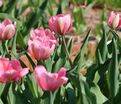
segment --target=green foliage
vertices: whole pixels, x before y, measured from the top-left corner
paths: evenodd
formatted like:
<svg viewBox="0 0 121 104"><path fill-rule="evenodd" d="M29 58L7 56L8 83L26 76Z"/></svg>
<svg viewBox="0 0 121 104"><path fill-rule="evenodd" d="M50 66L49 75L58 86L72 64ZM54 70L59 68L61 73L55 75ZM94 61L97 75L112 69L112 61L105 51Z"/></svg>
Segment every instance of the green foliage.
<svg viewBox="0 0 121 104"><path fill-rule="evenodd" d="M116 102L118 103L120 102L119 98L117 101L114 100L117 95L119 92L119 85L120 87L119 82L120 84L119 77L120 73L119 72L119 60L118 60L120 56L120 52L118 47L116 47L120 44L117 44L117 41L119 41L119 38L115 32L112 32L112 38L111 40L108 40L109 33L110 32L104 32L103 30L103 36L98 45L96 53L97 53L96 60L95 64L90 67L89 67L87 75L87 80L89 84L90 82L90 86L92 82L93 82L98 84L100 88L102 93L108 98L107 102L110 102L112 104ZM108 42L109 41L110 41L110 43ZM111 49L110 47L111 45ZM99 50L101 51L98 51ZM112 55L109 55L110 54Z"/></svg>

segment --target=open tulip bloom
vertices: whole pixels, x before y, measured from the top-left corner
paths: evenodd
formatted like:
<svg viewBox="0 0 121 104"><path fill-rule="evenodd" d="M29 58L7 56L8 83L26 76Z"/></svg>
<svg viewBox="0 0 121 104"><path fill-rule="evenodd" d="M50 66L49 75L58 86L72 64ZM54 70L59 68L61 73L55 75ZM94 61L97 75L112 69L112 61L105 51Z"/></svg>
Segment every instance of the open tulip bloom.
<svg viewBox="0 0 121 104"><path fill-rule="evenodd" d="M17 81L19 80L29 72L28 68L23 68L22 70L22 68L19 61L16 59L9 60L8 58L0 58L0 82L4 83L8 82Z"/></svg>
<svg viewBox="0 0 121 104"><path fill-rule="evenodd" d="M66 83L67 83L68 79L66 76L66 69L65 68L61 68L58 73L53 73L47 72L47 71L44 66L40 66L42 65L36 67L34 72L35 78L38 84L43 91L54 91L61 86Z"/></svg>
<svg viewBox="0 0 121 104"><path fill-rule="evenodd" d="M45 30L41 28L37 28L37 29L31 31L30 36L30 38L28 44L28 49L31 56L32 56L37 60L44 60L48 59L53 52L55 48L58 44L58 43L53 33L53 31L52 33L49 29L45 29Z"/></svg>

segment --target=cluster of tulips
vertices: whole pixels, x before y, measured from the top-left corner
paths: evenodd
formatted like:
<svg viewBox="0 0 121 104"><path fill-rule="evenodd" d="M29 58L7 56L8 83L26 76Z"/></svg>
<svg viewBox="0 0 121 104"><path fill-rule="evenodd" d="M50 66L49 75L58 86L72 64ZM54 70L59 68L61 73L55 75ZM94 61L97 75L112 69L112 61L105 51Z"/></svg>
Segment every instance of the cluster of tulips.
<svg viewBox="0 0 121 104"><path fill-rule="evenodd" d="M50 29L45 29L41 27L34 29L33 28L30 32L30 37L28 41L28 51L31 57L32 57L38 61L40 60L44 61L48 59L53 53L55 49L58 45L59 44L58 41L60 41L56 39L55 34L59 35L58 36L58 37L62 37L71 29L72 25L72 23L71 16L67 14L66 15L62 14L60 14L56 16L52 16L48 21ZM54 73L48 72L46 68L42 65L35 66L34 75L37 83L43 91L53 91L55 90L64 84L67 83L68 79L66 76L66 68L62 67L59 71L58 73ZM17 59L13 59L9 60L10 59L1 57L0 60L0 82L4 83L8 82L17 81L21 79L24 76L29 73L29 68L22 68L21 64L20 63ZM16 23L14 23L10 20L9 19L5 19L1 24L0 22L0 40L3 41L10 39L15 35L16 31ZM121 17L120 15L113 12L112 11L108 19L108 26L116 30L120 30L121 26ZM68 52L67 53L68 55Z"/></svg>
<svg viewBox="0 0 121 104"><path fill-rule="evenodd" d="M32 29L30 33L30 37L28 41L28 51L31 57L32 57L38 61L40 60L44 61L50 57L54 51L54 50L58 45L58 41L55 37L55 33L61 36L68 32L71 29L72 25L72 21L70 15L66 14L67 15L61 14L52 17L48 20L50 29L45 29L41 27L40 27L36 29ZM62 67L59 71L58 73L54 73L48 72L46 68L42 65L35 66L34 75L37 82L37 83L43 91L53 91L55 90L64 84L67 83L68 79L66 76L66 68ZM21 79L24 76L29 73L29 68L22 68L21 64L20 63L17 59L13 59L9 60L8 58L2 58L1 56L0 61L0 82L4 83L8 82L17 81ZM15 35L16 31L16 24L14 23L12 23L12 21L8 19L5 19L0 25L0 40L3 41L10 39Z"/></svg>

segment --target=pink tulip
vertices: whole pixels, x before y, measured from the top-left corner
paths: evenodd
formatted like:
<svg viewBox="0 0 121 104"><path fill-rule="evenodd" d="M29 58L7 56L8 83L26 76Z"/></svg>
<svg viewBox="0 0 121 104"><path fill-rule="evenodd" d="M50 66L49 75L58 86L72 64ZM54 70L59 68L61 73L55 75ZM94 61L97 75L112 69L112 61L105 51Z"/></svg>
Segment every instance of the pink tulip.
<svg viewBox="0 0 121 104"><path fill-rule="evenodd" d="M112 11L108 19L108 26L116 30L117 30L121 29L121 16L119 14L115 13Z"/></svg>
<svg viewBox="0 0 121 104"><path fill-rule="evenodd" d="M63 15L65 14L60 14L56 16L52 16L48 21L50 29L56 33L62 35L68 32L72 27L72 23L71 16L69 14Z"/></svg>
<svg viewBox="0 0 121 104"><path fill-rule="evenodd" d="M19 61L16 59L10 60L7 58L0 58L0 82L4 83L14 81L18 81L19 80L30 71L27 70L29 69L27 68L22 69L22 68Z"/></svg>
<svg viewBox="0 0 121 104"><path fill-rule="evenodd" d="M47 71L44 66L40 66L42 65L38 66L37 66L34 71L35 78L37 82L37 83L43 91L54 91L55 90L64 84L67 83L68 79L66 76L66 69L65 68L61 68L59 72L57 73L53 73L47 72Z"/></svg>
<svg viewBox="0 0 121 104"><path fill-rule="evenodd" d="M45 29L45 30L41 28L37 28L37 29L31 31L30 36L30 38L28 44L28 50L31 56L32 56L37 60L44 60L48 59L53 52L58 43L55 37L54 38L54 34L48 29Z"/></svg>
<svg viewBox="0 0 121 104"><path fill-rule="evenodd" d="M6 19L1 23L0 24L0 40L6 40L10 39L14 36L16 31L15 26L12 22L11 20L7 19Z"/></svg>

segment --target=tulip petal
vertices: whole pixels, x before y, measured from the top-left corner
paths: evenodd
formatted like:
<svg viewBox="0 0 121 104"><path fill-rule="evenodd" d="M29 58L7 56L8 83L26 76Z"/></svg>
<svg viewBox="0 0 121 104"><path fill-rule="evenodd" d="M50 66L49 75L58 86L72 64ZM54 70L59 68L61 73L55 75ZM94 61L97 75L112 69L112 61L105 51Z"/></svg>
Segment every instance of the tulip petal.
<svg viewBox="0 0 121 104"><path fill-rule="evenodd" d="M47 72L45 68L44 67L39 65L39 66L36 67L34 72L35 78L36 79L38 84L42 89L43 90L47 91L48 89L47 88L46 77L45 76Z"/></svg>
<svg viewBox="0 0 121 104"><path fill-rule="evenodd" d="M58 89L57 88L57 77L58 75L56 73L52 74L48 72L45 74L45 76L47 85L47 89L51 91Z"/></svg>
<svg viewBox="0 0 121 104"><path fill-rule="evenodd" d="M63 77L62 77L58 79L56 85L57 83L57 87L62 86L62 85L67 83L68 79L69 78Z"/></svg>
<svg viewBox="0 0 121 104"><path fill-rule="evenodd" d="M54 17L53 15L48 21L50 29L53 31L54 31L54 24L53 23L56 19L55 15Z"/></svg>
<svg viewBox="0 0 121 104"><path fill-rule="evenodd" d="M21 70L20 75L22 77L29 73L29 68L25 68Z"/></svg>
<svg viewBox="0 0 121 104"><path fill-rule="evenodd" d="M64 22L65 20L64 24L64 28L63 33L65 33L71 29L72 25L72 23L70 15L67 14L64 18Z"/></svg>
<svg viewBox="0 0 121 104"><path fill-rule="evenodd" d="M58 21L59 27L58 27L61 34L64 33L64 27L67 27L65 25L65 21L64 23L65 19L62 17L61 17L56 21Z"/></svg>
<svg viewBox="0 0 121 104"><path fill-rule="evenodd" d="M58 73L58 77L66 76L66 69L65 68L61 68L59 72Z"/></svg>
<svg viewBox="0 0 121 104"><path fill-rule="evenodd" d="M113 19L115 18L116 14L112 11L108 19L108 24L110 28L112 25Z"/></svg>
<svg viewBox="0 0 121 104"><path fill-rule="evenodd" d="M1 23L5 26L6 26L13 23L12 22L10 19L6 19Z"/></svg>
<svg viewBox="0 0 121 104"><path fill-rule="evenodd" d="M4 72L5 69L6 71L9 63L9 60L6 58L0 58L0 74L1 76Z"/></svg>
<svg viewBox="0 0 121 104"><path fill-rule="evenodd" d="M117 28L117 27L119 23L119 14L117 14L114 19L112 25L114 29Z"/></svg>

